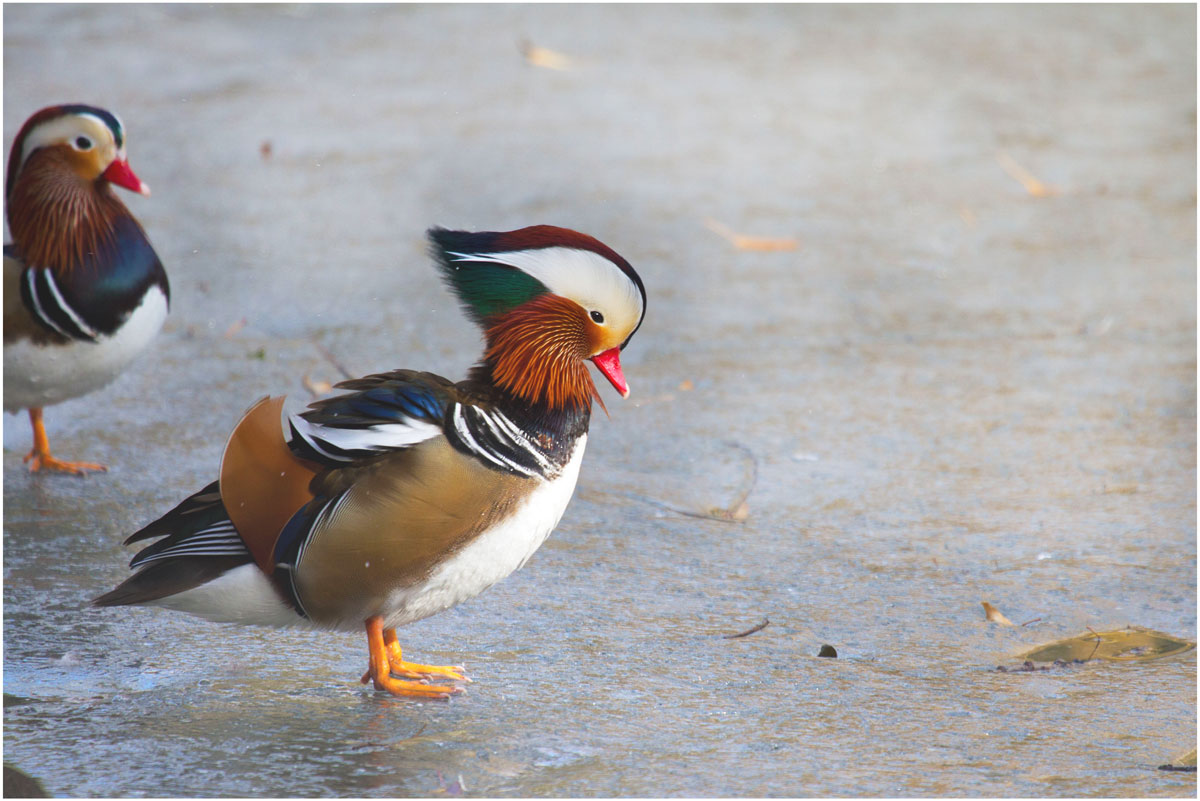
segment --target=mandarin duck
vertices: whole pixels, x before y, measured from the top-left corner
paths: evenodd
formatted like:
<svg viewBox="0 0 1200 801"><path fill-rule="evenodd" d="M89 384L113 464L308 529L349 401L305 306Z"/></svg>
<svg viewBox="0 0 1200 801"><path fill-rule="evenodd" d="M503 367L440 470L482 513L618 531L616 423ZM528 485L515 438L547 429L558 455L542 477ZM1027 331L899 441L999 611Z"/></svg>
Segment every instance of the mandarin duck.
<svg viewBox="0 0 1200 801"><path fill-rule="evenodd" d="M623 398L629 393L618 356L644 318L645 292L641 279L627 261L597 239L571 230L543 225L507 232L429 231L434 259L470 318L483 329L486 346L482 360L458 383L428 372L397 370L339 383L340 394L314 402L281 425L282 397L261 399L237 423L224 449L218 479L127 539L126 544L156 538L131 560L137 572L93 604L161 606L220 622L367 631L368 669L361 681L398 696L447 698L467 680L462 669L405 662L395 629L470 599L523 565L557 525L573 493L583 455L593 400L603 403L584 361L590 360Z"/></svg>
<svg viewBox="0 0 1200 801"><path fill-rule="evenodd" d="M25 458L31 471L46 470L80 474L88 470L105 470L104 465L59 460L51 455L43 419L43 407L87 394L108 384L150 343L162 326L170 306L167 274L140 224L111 189L113 184L148 196L149 189L134 173L127 162L123 123L111 112L87 105L73 104L44 108L24 123L13 144L7 169L6 212L13 243L4 248L4 410L28 409L33 429L33 448Z"/></svg>

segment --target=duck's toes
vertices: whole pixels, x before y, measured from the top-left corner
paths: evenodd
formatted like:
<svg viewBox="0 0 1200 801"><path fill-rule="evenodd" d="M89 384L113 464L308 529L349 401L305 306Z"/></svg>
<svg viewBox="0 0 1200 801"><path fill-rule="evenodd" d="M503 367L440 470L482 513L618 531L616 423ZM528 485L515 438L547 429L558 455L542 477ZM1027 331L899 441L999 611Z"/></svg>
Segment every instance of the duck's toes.
<svg viewBox="0 0 1200 801"><path fill-rule="evenodd" d="M370 676L369 672L367 678L373 679L375 689L386 691L395 696L411 698L419 698L435 700L447 700L453 695L464 692L464 688L453 685L439 685L431 684L426 680L410 680L398 678L389 674L385 676Z"/></svg>
<svg viewBox="0 0 1200 801"><path fill-rule="evenodd" d="M470 683L470 679L466 677L464 666L435 666L409 662L403 659L401 648L396 640L387 636L388 632L385 632L385 640L389 665L391 674L402 678L413 679L432 679L438 677L448 678L452 680Z"/></svg>
<svg viewBox="0 0 1200 801"><path fill-rule="evenodd" d="M34 473L43 471L54 472L60 472L75 475L86 475L88 471L96 471L103 472L107 471L107 467L101 464L88 462L74 462L62 460L52 456L48 451L41 451L34 449L24 457L23 461L29 465L29 471Z"/></svg>
<svg viewBox="0 0 1200 801"><path fill-rule="evenodd" d="M389 675L410 680L427 682L437 678L447 678L457 682L472 683L471 679L465 675L465 669L461 666L435 666L404 662L390 662L389 667ZM361 683L365 684L372 680L372 673L368 669L361 678ZM454 690L460 691L461 687Z"/></svg>
<svg viewBox="0 0 1200 801"><path fill-rule="evenodd" d="M442 677L457 681L469 683L472 681L465 675L463 666L435 666L405 662L396 663L391 662L391 674L409 679L430 679L436 677Z"/></svg>
<svg viewBox="0 0 1200 801"><path fill-rule="evenodd" d="M433 679L439 677L470 683L470 679L466 677L464 666L435 666L409 662L403 659L403 652L394 629L383 629L383 637L387 661L390 667L391 674L402 678L413 679Z"/></svg>

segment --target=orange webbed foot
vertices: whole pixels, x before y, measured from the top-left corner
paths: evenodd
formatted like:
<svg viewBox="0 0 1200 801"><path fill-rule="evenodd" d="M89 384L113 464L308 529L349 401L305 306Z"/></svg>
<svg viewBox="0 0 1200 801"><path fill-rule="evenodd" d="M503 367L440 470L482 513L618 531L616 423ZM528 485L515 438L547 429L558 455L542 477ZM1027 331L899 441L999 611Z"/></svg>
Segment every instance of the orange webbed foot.
<svg viewBox="0 0 1200 801"><path fill-rule="evenodd" d="M436 677L444 677L452 680L470 683L471 681L465 674L465 668L461 666L435 666L408 662L403 659L401 647L394 629L385 629L383 633L385 646L391 671L395 675L411 679L428 679Z"/></svg>
<svg viewBox="0 0 1200 801"><path fill-rule="evenodd" d="M425 680L410 680L397 678L389 674L378 676L369 671L363 678L363 684L372 681L376 690L384 690L395 696L435 700L447 700L453 695L463 692L463 688L451 685L438 685L430 684Z"/></svg>
<svg viewBox="0 0 1200 801"><path fill-rule="evenodd" d="M23 460L29 467L29 471L34 473L42 471L59 472L75 475L86 475L87 471L106 471L107 467L101 464L86 462L71 462L55 458L51 454L41 408L36 407L28 409L33 432L33 447Z"/></svg>
<svg viewBox="0 0 1200 801"><path fill-rule="evenodd" d="M29 465L29 472L33 473L45 471L52 472L60 472L75 475L87 475L87 471L96 471L103 472L107 471L107 467L102 464L87 462L74 462L61 460L53 456L47 451L41 452L36 448L24 457L23 462Z"/></svg>
<svg viewBox="0 0 1200 801"><path fill-rule="evenodd" d="M430 684L430 679L438 676L460 681L469 681L462 672L462 668L431 666L404 662L394 629L383 630L382 617L375 616L366 621L370 660L369 668L362 678L362 683L373 682L375 689L384 690L396 696L446 700L452 695L464 692L463 688L456 685Z"/></svg>

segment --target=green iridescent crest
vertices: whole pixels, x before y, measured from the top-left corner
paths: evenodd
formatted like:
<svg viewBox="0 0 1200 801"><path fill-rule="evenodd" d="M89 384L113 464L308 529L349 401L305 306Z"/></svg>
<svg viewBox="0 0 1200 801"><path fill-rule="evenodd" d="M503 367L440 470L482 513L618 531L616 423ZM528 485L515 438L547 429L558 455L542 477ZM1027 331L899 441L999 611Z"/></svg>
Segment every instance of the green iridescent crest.
<svg viewBox="0 0 1200 801"><path fill-rule="evenodd" d="M444 265L444 273L448 282L473 318L480 322L497 315L501 315L548 291L545 285L525 272L507 265L485 262L455 261Z"/></svg>

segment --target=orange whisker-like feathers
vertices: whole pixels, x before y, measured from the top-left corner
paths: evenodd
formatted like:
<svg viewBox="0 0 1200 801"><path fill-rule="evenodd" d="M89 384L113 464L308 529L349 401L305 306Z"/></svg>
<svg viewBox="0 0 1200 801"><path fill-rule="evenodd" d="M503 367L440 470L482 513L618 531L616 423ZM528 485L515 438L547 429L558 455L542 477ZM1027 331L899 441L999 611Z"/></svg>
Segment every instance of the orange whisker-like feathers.
<svg viewBox="0 0 1200 801"><path fill-rule="evenodd" d="M492 366L492 376L497 385L526 400L555 409L590 405L592 398L603 403L584 362L590 350L589 322L583 309L573 301L549 293L535 298L493 322L487 331L488 345L484 360Z"/></svg>
<svg viewBox="0 0 1200 801"><path fill-rule="evenodd" d="M113 226L116 218L128 213L121 201L109 190L97 191L90 185L82 184L56 147L36 151L28 161L7 200L10 229L24 262L36 266L67 270L83 264L88 257L114 246Z"/></svg>

